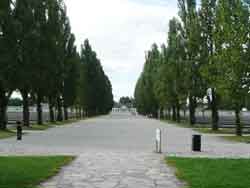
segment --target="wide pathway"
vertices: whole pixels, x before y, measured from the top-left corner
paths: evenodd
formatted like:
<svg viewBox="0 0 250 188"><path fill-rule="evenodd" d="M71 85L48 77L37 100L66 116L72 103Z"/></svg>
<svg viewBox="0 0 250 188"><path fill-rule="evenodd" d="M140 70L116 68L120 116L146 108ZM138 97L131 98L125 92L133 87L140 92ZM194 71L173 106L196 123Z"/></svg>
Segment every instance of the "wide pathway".
<svg viewBox="0 0 250 188"><path fill-rule="evenodd" d="M25 135L23 141L18 142L13 138L0 141L0 155L74 155L78 157L72 164L64 168L58 176L43 184L44 188L64 188L68 187L75 188L131 188L145 188L149 187L156 188L167 187L176 188L181 187L182 183L175 178L173 170L164 164L164 156L182 156L221 157L232 157L236 158L243 157L250 157L250 145L231 142L226 141L218 137L207 135L202 136L202 153L195 153L191 151L191 143L192 135L196 133L189 129L181 128L155 120L144 118L140 116L134 116L128 113L113 113L112 115L90 119L62 127L54 128L41 132L36 132ZM163 155L154 154L155 140L155 128L161 128L163 132Z"/></svg>

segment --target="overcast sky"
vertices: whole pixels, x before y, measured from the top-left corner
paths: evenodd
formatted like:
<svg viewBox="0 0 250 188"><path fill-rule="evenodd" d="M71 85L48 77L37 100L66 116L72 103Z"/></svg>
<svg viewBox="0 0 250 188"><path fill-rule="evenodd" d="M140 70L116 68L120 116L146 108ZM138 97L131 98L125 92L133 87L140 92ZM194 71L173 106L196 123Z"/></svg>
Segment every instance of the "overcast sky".
<svg viewBox="0 0 250 188"><path fill-rule="evenodd" d="M83 44L84 39L88 38L93 48L97 53L106 73L109 77L112 83L115 99L117 100L122 96L133 96L135 84L142 70L145 56L145 51L149 49L151 44L155 42L159 44L167 42L166 41L168 26L168 20L177 15L177 4L176 0L65 0L67 7L67 12L71 22L72 31L76 36L78 45Z"/></svg>

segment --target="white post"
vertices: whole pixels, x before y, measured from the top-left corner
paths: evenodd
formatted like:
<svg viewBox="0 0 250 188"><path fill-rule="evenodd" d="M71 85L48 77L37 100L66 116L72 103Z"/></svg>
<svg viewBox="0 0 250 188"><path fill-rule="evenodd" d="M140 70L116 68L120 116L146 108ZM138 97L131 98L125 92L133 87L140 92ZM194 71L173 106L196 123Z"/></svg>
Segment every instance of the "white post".
<svg viewBox="0 0 250 188"><path fill-rule="evenodd" d="M161 129L157 128L156 131L156 151L157 153L161 153L162 152L161 148L161 144L162 140L161 142L162 137L161 139L162 136Z"/></svg>

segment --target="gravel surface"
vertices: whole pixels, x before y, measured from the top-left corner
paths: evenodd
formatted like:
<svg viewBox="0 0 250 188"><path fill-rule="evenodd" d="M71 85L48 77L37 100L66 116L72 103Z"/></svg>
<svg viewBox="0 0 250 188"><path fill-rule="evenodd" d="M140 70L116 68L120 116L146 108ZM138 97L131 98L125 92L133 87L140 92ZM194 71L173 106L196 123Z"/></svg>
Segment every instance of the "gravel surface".
<svg viewBox="0 0 250 188"><path fill-rule="evenodd" d="M60 127L50 129L46 131L30 133L24 136L23 140L18 142L15 138L0 140L0 155L75 155L79 157L69 166L64 168L59 175L42 185L47 188L64 188L69 187L76 188L80 187L121 188L171 187L171 188L180 187L181 183L173 176L174 172L167 166L163 162L164 156L201 157L207 157L216 158L220 157L241 158L250 158L250 144L230 142L216 136L203 134L202 137L202 152L195 153L191 151L191 144L192 134L198 134L190 129L177 127L173 125L155 120L146 118L139 116L133 116L128 113L113 113L110 115L86 120ZM155 144L155 132L156 128L161 128L163 136L163 155L154 154Z"/></svg>

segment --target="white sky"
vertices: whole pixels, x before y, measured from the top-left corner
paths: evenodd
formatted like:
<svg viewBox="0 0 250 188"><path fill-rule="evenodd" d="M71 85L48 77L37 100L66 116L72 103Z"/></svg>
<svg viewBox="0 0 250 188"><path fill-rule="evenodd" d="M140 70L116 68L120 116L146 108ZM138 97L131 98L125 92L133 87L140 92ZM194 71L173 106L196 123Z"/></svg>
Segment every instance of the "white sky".
<svg viewBox="0 0 250 188"><path fill-rule="evenodd" d="M173 0L65 0L68 12L67 13L71 21L72 31L76 36L78 45L83 44L84 39L88 38L93 48L97 53L99 58L100 58L105 71L112 83L115 99L117 100L122 96L133 96L135 84L142 70L145 56L145 51L149 49L151 44L155 42L159 44L166 43L168 22L172 17L177 15L177 1Z"/></svg>

